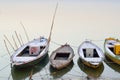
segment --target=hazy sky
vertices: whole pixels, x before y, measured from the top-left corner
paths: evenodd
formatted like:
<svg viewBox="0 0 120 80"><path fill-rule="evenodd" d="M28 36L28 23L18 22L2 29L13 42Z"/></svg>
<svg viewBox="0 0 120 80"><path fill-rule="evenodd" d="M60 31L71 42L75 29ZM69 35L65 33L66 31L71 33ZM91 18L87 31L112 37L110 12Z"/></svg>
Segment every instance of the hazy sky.
<svg viewBox="0 0 120 80"><path fill-rule="evenodd" d="M27 29L29 33L33 32L31 36L34 37L35 37L41 34L48 36L51 24L52 18L55 8L57 1L59 4L59 5L56 16L55 22L54 33L56 34L54 38L55 38L56 40L57 36L61 36L66 33L65 37L72 36L80 36L77 34L81 34L80 38L95 38L100 37L97 35L101 34L103 36L99 36L102 37L102 38L110 36L119 36L120 32L119 30L120 24L120 0L1 0L3 1L0 0L0 29L2 34L9 34L10 31L18 30L20 33L21 28L20 21L22 21L27 28ZM62 34L61 32L62 29ZM67 29L67 34L66 32ZM73 30L74 28L74 32Z"/></svg>

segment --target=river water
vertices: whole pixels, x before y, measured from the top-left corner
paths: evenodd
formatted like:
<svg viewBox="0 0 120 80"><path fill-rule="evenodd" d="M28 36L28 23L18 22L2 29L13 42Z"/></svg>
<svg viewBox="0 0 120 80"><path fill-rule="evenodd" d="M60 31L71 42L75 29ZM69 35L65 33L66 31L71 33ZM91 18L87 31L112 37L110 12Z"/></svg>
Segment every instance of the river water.
<svg viewBox="0 0 120 80"><path fill-rule="evenodd" d="M83 0L57 0L59 1L53 0L19 0L21 1L15 0L3 0L5 1L0 1L0 51L0 80L29 80L29 77L32 70L33 70L32 77L33 80L47 80L51 79L52 80L60 79L67 80L65 79L71 80L69 79L78 80L87 80L91 79L96 80L119 80L120 78L120 66L112 62L107 59L104 61L102 66L101 66L97 69L92 69L84 65L79 58L77 51L78 47L84 40L88 39L90 40L97 45L104 51L103 45L104 43L104 39L108 37L112 37L120 39L120 1L118 0ZM6 35L12 44L13 45L14 45L14 41L12 40L12 36L16 37L15 36L15 31L21 36L25 44L27 41L24 31L20 23L21 22L23 23L26 29L29 36L29 39L32 40L41 36L43 36L48 37L49 35L53 15L57 1L59 3L57 11L54 25L52 35L52 39L50 44L50 48L48 54L44 60L43 60L38 64L31 68L32 67L25 69L20 70L16 70L10 67L10 58L9 54L8 54L4 44L4 35ZM67 43L71 45L74 50L75 56L72 63L68 67L64 69L59 71L55 70L52 69L49 62L49 57L52 51L59 47L60 45ZM7 44L11 55L14 51L8 43ZM15 38L18 46L20 46L18 41L17 40L17 38Z"/></svg>

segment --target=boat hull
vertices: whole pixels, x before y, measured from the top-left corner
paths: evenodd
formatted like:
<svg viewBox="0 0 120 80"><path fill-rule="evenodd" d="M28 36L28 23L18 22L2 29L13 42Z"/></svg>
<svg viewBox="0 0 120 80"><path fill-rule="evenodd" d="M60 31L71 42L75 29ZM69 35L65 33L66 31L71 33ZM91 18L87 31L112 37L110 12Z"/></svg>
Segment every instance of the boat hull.
<svg viewBox="0 0 120 80"><path fill-rule="evenodd" d="M27 63L17 65L13 63L12 67L20 69L18 68L25 68L30 66L34 66L34 65L39 63L44 57L45 59L45 56L49 53L44 54L42 57L41 57L37 59Z"/></svg>
<svg viewBox="0 0 120 80"><path fill-rule="evenodd" d="M104 56L103 52L98 46L94 44L90 41L85 41L79 46L78 50L78 54L84 65L85 63L85 65L90 67L93 68L97 68L101 65L103 60L104 60Z"/></svg>
<svg viewBox="0 0 120 80"><path fill-rule="evenodd" d="M53 63L52 67L55 69L59 70L65 68L69 65L71 65L69 64L73 62L73 60L70 61L61 65L61 62L60 65L54 65Z"/></svg>
<svg viewBox="0 0 120 80"><path fill-rule="evenodd" d="M11 57L11 63L12 61L11 66L11 67L20 68L25 68L29 66L32 66L36 64L45 57L48 52L49 47L49 43L47 41L47 39L46 39L42 37L43 38L38 39L40 38L36 39L35 39L32 41L27 43L18 49ZM38 49L38 54L36 55L31 54L33 55L29 54L32 53L36 51L36 54ZM30 45L31 46L33 47L31 51ZM40 52L38 48L41 48L41 50ZM36 47L37 45L37 49Z"/></svg>
<svg viewBox="0 0 120 80"><path fill-rule="evenodd" d="M120 59L113 56L109 55L109 52L105 51L105 55L111 60L116 63L120 65Z"/></svg>
<svg viewBox="0 0 120 80"><path fill-rule="evenodd" d="M109 47L113 47L114 49L115 44L120 42L116 39L112 38L106 38L104 45L104 47L105 55L112 61L119 65L120 65L120 55L115 55L115 53L110 50ZM113 41L114 44L112 45L107 43L112 43ZM110 40L111 42L109 42Z"/></svg>
<svg viewBox="0 0 120 80"><path fill-rule="evenodd" d="M66 44L64 45L63 45L55 50L56 51L53 51L50 57L51 66L54 68L59 70L64 68L68 66L72 61L74 56L74 52L72 48L71 49L70 45Z"/></svg>
<svg viewBox="0 0 120 80"><path fill-rule="evenodd" d="M98 68L102 63L102 62L96 65L91 64L91 63L86 61L82 59L83 64L84 64L90 67L94 68Z"/></svg>

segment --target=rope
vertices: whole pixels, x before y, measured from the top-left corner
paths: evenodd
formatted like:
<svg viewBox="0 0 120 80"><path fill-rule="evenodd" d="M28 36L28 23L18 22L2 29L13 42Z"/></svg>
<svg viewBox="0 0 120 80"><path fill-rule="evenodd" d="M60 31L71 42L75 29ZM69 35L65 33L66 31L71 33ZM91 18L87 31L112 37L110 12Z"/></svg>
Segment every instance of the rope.
<svg viewBox="0 0 120 80"><path fill-rule="evenodd" d="M9 64L7 64L7 65L0 69L0 71L4 70L5 68L9 66Z"/></svg>
<svg viewBox="0 0 120 80"><path fill-rule="evenodd" d="M53 42L53 44L61 46L63 44L58 43L54 41L51 41L52 44Z"/></svg>
<svg viewBox="0 0 120 80"><path fill-rule="evenodd" d="M11 72L9 76L8 75L8 80L10 80L11 74Z"/></svg>
<svg viewBox="0 0 120 80"><path fill-rule="evenodd" d="M7 53L4 54L0 56L2 58L8 55ZM12 51L11 51L10 54L14 52Z"/></svg>
<svg viewBox="0 0 120 80"><path fill-rule="evenodd" d="M56 45L61 46L63 44L59 43L55 42L56 41L52 41L50 42ZM85 40L96 41L94 42L98 41L97 42L105 41L103 40L93 40L87 39ZM78 48L78 46L72 45L71 46L71 47L76 48Z"/></svg>
<svg viewBox="0 0 120 80"><path fill-rule="evenodd" d="M56 41L52 41L50 42L56 45L61 46L63 44L59 43L55 42ZM71 47L78 48L77 46L71 45Z"/></svg>
<svg viewBox="0 0 120 80"><path fill-rule="evenodd" d="M8 54L5 54L3 55L0 56L2 58L6 56Z"/></svg>
<svg viewBox="0 0 120 80"><path fill-rule="evenodd" d="M94 40L90 39L86 39L84 40L95 41L106 41L104 40Z"/></svg>

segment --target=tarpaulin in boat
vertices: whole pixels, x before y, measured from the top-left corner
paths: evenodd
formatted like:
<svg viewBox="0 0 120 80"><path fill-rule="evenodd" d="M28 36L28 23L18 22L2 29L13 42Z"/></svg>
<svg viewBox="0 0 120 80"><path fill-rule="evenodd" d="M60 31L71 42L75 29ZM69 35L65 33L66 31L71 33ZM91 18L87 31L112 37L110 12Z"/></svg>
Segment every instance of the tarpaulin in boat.
<svg viewBox="0 0 120 80"><path fill-rule="evenodd" d="M31 52L28 54L33 55L38 55L40 51L40 47L38 46L30 46L29 51Z"/></svg>
<svg viewBox="0 0 120 80"><path fill-rule="evenodd" d="M115 54L120 54L120 44L115 44L114 51Z"/></svg>

